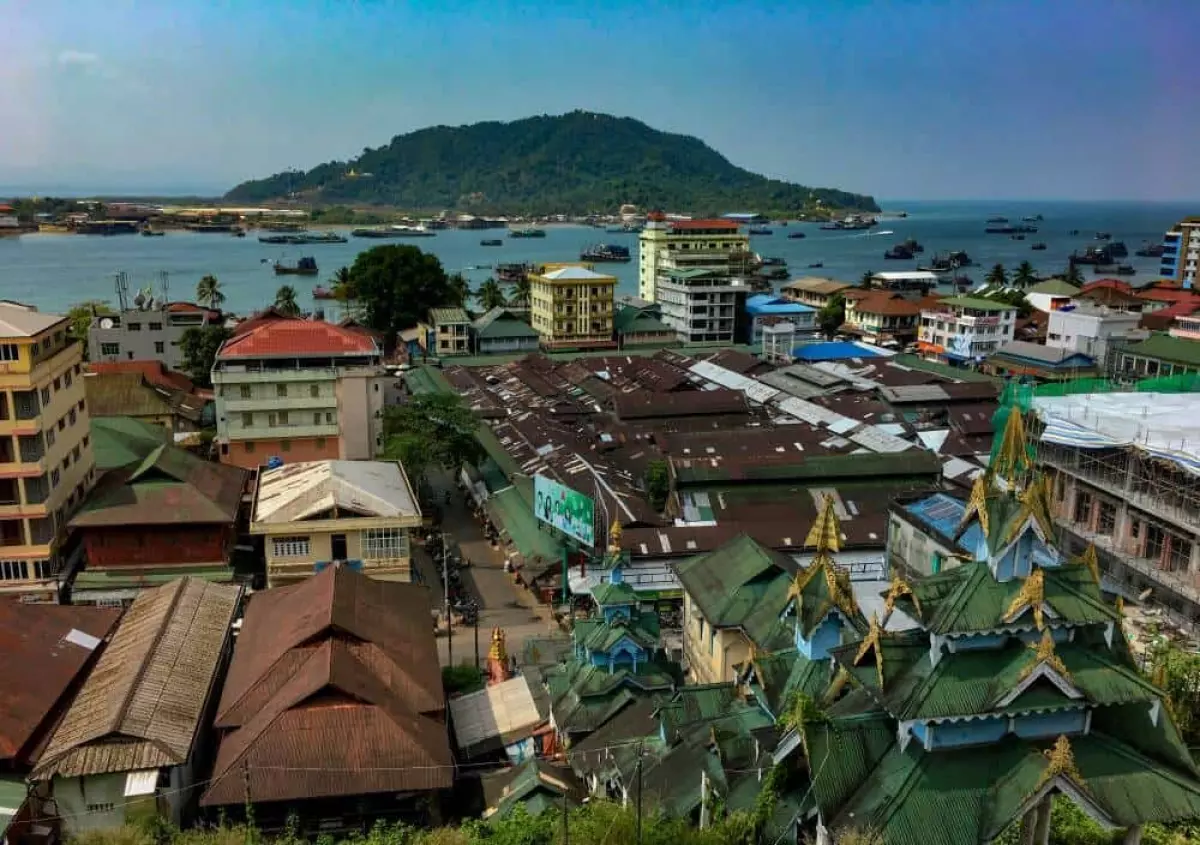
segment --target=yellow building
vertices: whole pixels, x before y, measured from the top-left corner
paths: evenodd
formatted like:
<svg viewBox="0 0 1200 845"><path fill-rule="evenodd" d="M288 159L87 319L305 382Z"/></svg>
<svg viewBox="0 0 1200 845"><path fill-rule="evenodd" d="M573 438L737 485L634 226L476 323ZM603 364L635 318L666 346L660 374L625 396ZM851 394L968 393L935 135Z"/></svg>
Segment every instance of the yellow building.
<svg viewBox="0 0 1200 845"><path fill-rule="evenodd" d="M264 536L268 588L295 583L333 564L344 565L377 579L411 582L410 530L421 525L421 514L417 500L402 467L398 462L326 460L289 464L261 471L254 503L250 534Z"/></svg>
<svg viewBox="0 0 1200 845"><path fill-rule="evenodd" d="M82 345L69 337L69 320L64 316L40 313L35 308L0 300L0 595L17 593L48 601L56 600L59 575L65 567L62 551L67 523L94 483L95 473L82 371Z"/></svg>
<svg viewBox="0 0 1200 845"><path fill-rule="evenodd" d="M590 266L581 264L548 264L537 274L530 274L531 326L540 335L544 348L610 348L614 346L613 333L614 299L617 282L615 277L595 272Z"/></svg>
<svg viewBox="0 0 1200 845"><path fill-rule="evenodd" d="M703 270L722 276L740 276L748 273L751 254L748 234L740 233L738 222L727 220L680 220L668 221L662 213L656 212L648 215L647 222L639 236L639 297L650 302L659 302L657 287L659 275L667 271Z"/></svg>

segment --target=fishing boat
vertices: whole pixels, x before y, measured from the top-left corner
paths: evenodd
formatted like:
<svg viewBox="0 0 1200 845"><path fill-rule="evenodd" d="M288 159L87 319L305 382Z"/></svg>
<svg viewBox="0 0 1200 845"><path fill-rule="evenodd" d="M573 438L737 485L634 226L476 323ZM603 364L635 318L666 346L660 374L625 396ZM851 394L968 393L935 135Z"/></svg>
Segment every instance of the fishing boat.
<svg viewBox="0 0 1200 845"><path fill-rule="evenodd" d="M1080 230L1076 229L1072 229L1069 234L1072 236L1077 236L1080 234Z"/></svg>
<svg viewBox="0 0 1200 845"><path fill-rule="evenodd" d="M302 257L294 264L287 264L277 261L272 264L273 268L276 275L316 275L318 272L318 268L314 258L310 257Z"/></svg>
<svg viewBox="0 0 1200 845"><path fill-rule="evenodd" d="M750 227L747 231L749 235L756 236L768 236L773 234L773 230L766 227Z"/></svg>
<svg viewBox="0 0 1200 845"><path fill-rule="evenodd" d="M1143 244L1142 248L1135 251L1135 255L1141 257L1158 258L1162 257L1165 251L1164 245L1160 244L1152 244L1148 241Z"/></svg>
<svg viewBox="0 0 1200 845"><path fill-rule="evenodd" d="M387 239L397 236L392 230L379 227L361 227L352 229L351 236L356 238L375 239Z"/></svg>
<svg viewBox="0 0 1200 845"><path fill-rule="evenodd" d="M914 258L914 252L904 244L897 244L883 253L884 259L893 260L910 260Z"/></svg>
<svg viewBox="0 0 1200 845"><path fill-rule="evenodd" d="M1118 241L1111 241L1108 245L1108 249L1111 255L1115 258L1124 258L1128 257L1129 252L1124 242Z"/></svg>
<svg viewBox="0 0 1200 845"><path fill-rule="evenodd" d="M165 236L165 232L160 230L153 230L148 227L141 230L141 235L144 237L160 237Z"/></svg>
<svg viewBox="0 0 1200 845"><path fill-rule="evenodd" d="M546 234L545 230L536 228L524 228L509 231L509 237L514 238L545 238Z"/></svg>
<svg viewBox="0 0 1200 845"><path fill-rule="evenodd" d="M486 247L498 247L503 245L503 241L500 239L484 239L480 241L480 245Z"/></svg>
<svg viewBox="0 0 1200 845"><path fill-rule="evenodd" d="M1111 239L1112 235L1108 232L1096 232L1093 239L1097 240L1106 241Z"/></svg>
<svg viewBox="0 0 1200 845"><path fill-rule="evenodd" d="M1136 275L1137 271L1132 265L1126 264L1120 264L1116 270L1116 274L1122 276L1129 276Z"/></svg>
<svg viewBox="0 0 1200 845"><path fill-rule="evenodd" d="M989 224L1005 224L1009 223L1009 218L1002 216L993 216L988 218L985 222Z"/></svg>
<svg viewBox="0 0 1200 845"><path fill-rule="evenodd" d="M136 221L114 220L96 220L94 221L84 221L75 225L75 233L80 234L109 236L125 234L136 234L139 230Z"/></svg>
<svg viewBox="0 0 1200 845"><path fill-rule="evenodd" d="M632 259L628 248L620 245L610 244L596 244L585 248L580 254L580 260L584 261L599 262L622 263L628 262Z"/></svg>
<svg viewBox="0 0 1200 845"><path fill-rule="evenodd" d="M793 231L788 233L788 239L803 239L806 237L806 233L799 231Z"/></svg>
<svg viewBox="0 0 1200 845"><path fill-rule="evenodd" d="M1042 222L1044 218L1040 213L1035 215L1028 216L1024 216L1020 219L1025 222Z"/></svg>
<svg viewBox="0 0 1200 845"><path fill-rule="evenodd" d="M820 226L821 230L842 231L858 231L867 230L878 224L878 219L873 217L868 217L861 215L849 215L841 221L831 221Z"/></svg>
<svg viewBox="0 0 1200 845"><path fill-rule="evenodd" d="M393 237L405 238L416 237L435 237L437 233L427 228L423 225L415 225L397 224L390 227Z"/></svg>
<svg viewBox="0 0 1200 845"><path fill-rule="evenodd" d="M1043 251L1047 249L1046 243L1042 242L1037 242L1032 245L1031 249L1034 251Z"/></svg>
<svg viewBox="0 0 1200 845"><path fill-rule="evenodd" d="M245 230L239 228L239 229L231 232L232 237L237 238L245 238L247 234Z"/></svg>
<svg viewBox="0 0 1200 845"><path fill-rule="evenodd" d="M1035 233L1039 230L1035 226L1023 225L992 225L985 228L985 234L1024 234Z"/></svg>
<svg viewBox="0 0 1200 845"><path fill-rule="evenodd" d="M1113 264L1112 256L1107 247L1088 247L1082 255L1075 252L1069 257L1069 263L1074 264L1105 266Z"/></svg>
<svg viewBox="0 0 1200 845"><path fill-rule="evenodd" d="M1025 234L1013 234L1011 237L1012 240L1017 241L1025 241Z"/></svg>
<svg viewBox="0 0 1200 845"><path fill-rule="evenodd" d="M807 269L818 269L823 268L823 262L814 262L816 263L811 263L807 265Z"/></svg>

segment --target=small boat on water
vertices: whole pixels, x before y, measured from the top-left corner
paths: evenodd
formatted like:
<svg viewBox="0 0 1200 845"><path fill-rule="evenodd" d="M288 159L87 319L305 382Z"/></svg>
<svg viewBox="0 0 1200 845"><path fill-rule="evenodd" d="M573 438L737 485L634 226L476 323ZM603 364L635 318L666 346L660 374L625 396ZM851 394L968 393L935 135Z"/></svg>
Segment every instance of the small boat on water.
<svg viewBox="0 0 1200 845"><path fill-rule="evenodd" d="M290 234L278 234L258 237L259 243L272 244L304 245L315 244L338 244L347 242L347 238L334 232L315 233L311 232L301 232Z"/></svg>
<svg viewBox="0 0 1200 845"><path fill-rule="evenodd" d="M750 227L747 231L749 235L756 236L767 236L773 234L773 230L766 227Z"/></svg>
<svg viewBox="0 0 1200 845"><path fill-rule="evenodd" d="M1031 249L1034 251L1043 251L1047 249L1046 243L1042 242L1037 242L1032 245Z"/></svg>
<svg viewBox="0 0 1200 845"><path fill-rule="evenodd" d="M498 247L503 245L503 241L500 239L484 239L480 241L480 245L486 247Z"/></svg>
<svg viewBox="0 0 1200 845"><path fill-rule="evenodd" d="M624 246L612 244L595 244L587 247L580 252L580 260L594 262L626 263L631 260L630 250Z"/></svg>
<svg viewBox="0 0 1200 845"><path fill-rule="evenodd" d="M393 237L435 237L437 233L423 225L415 225L397 224L390 227Z"/></svg>
<svg viewBox="0 0 1200 845"><path fill-rule="evenodd" d="M1096 232L1093 239L1097 240L1106 241L1111 239L1112 235L1108 232Z"/></svg>
<svg viewBox="0 0 1200 845"><path fill-rule="evenodd" d="M545 230L536 228L524 228L509 231L509 237L514 238L545 238L546 234Z"/></svg>
<svg viewBox="0 0 1200 845"><path fill-rule="evenodd" d="M1011 240L1018 241L1025 241L1025 234L1015 234L1011 236Z"/></svg>
<svg viewBox="0 0 1200 845"><path fill-rule="evenodd" d="M160 237L165 236L166 232L159 230L153 230L148 227L141 230L141 235L144 237Z"/></svg>
<svg viewBox="0 0 1200 845"><path fill-rule="evenodd" d="M1069 234L1072 236L1077 236L1080 234L1080 230L1076 229L1072 229Z"/></svg>
<svg viewBox="0 0 1200 845"><path fill-rule="evenodd" d="M1117 275L1128 276L1136 275L1137 271L1132 265L1127 264L1123 264L1117 266L1116 273Z"/></svg>
<svg viewBox="0 0 1200 845"><path fill-rule="evenodd" d="M247 234L245 230L241 229L237 229L236 231L231 232L231 236L235 238L245 238Z"/></svg>
<svg viewBox="0 0 1200 845"><path fill-rule="evenodd" d="M310 257L302 257L294 264L287 264L277 261L272 265L276 275L316 275L318 272L318 268L314 258Z"/></svg>
<svg viewBox="0 0 1200 845"><path fill-rule="evenodd" d="M1022 234L1035 233L1039 230L1035 226L1023 225L1014 225L1007 224L1003 225L990 225L985 228L985 234Z"/></svg>
<svg viewBox="0 0 1200 845"><path fill-rule="evenodd" d="M1006 224L1010 221L1007 217L1001 216L993 216L988 218L985 222L989 224Z"/></svg>
<svg viewBox="0 0 1200 845"><path fill-rule="evenodd" d="M898 244L884 252L883 257L889 260L910 260L915 257L913 251L904 244Z"/></svg>
<svg viewBox="0 0 1200 845"><path fill-rule="evenodd" d="M1127 247L1124 242L1118 241L1111 241L1108 245L1109 253L1115 258L1126 258L1129 254Z"/></svg>
<svg viewBox="0 0 1200 845"><path fill-rule="evenodd" d="M807 265L807 269L819 269L823 268L823 262L814 262L816 263L811 263Z"/></svg>
<svg viewBox="0 0 1200 845"><path fill-rule="evenodd" d="M1024 216L1020 219L1024 222L1042 222L1044 218L1042 214L1037 214L1030 216Z"/></svg>
<svg viewBox="0 0 1200 845"><path fill-rule="evenodd" d="M1083 254L1074 253L1068 258L1070 264L1107 266L1113 263L1111 254L1107 247L1088 247Z"/></svg>
<svg viewBox="0 0 1200 845"><path fill-rule="evenodd" d="M1143 244L1142 248L1135 251L1135 255L1141 257L1158 258L1162 257L1165 251L1164 245L1160 244L1152 244L1148 241Z"/></svg>
<svg viewBox="0 0 1200 845"><path fill-rule="evenodd" d="M788 239L804 239L807 235L801 231L793 231L788 234Z"/></svg>
<svg viewBox="0 0 1200 845"><path fill-rule="evenodd" d="M323 301L333 300L337 298L335 293L331 290L319 285L313 288L312 293L313 300Z"/></svg>

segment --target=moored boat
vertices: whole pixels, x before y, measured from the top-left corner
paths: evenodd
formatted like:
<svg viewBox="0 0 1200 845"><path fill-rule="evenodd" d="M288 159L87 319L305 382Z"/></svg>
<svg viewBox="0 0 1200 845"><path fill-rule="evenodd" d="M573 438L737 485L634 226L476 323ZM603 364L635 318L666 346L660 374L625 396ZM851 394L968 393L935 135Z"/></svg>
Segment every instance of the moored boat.
<svg viewBox="0 0 1200 845"><path fill-rule="evenodd" d="M514 238L543 238L547 236L545 230L536 228L524 228L509 231L509 237Z"/></svg>
<svg viewBox="0 0 1200 845"><path fill-rule="evenodd" d="M1042 242L1037 242L1032 245L1031 249L1034 251L1043 251L1047 249L1046 243Z"/></svg>
<svg viewBox="0 0 1200 845"><path fill-rule="evenodd" d="M757 226L755 227L750 227L747 231L749 235L756 236L767 236L773 234L773 230L767 227Z"/></svg>
<svg viewBox="0 0 1200 845"><path fill-rule="evenodd" d="M294 264L287 264L277 261L272 265L276 275L316 275L318 272L318 268L314 258L310 257L302 257Z"/></svg>
<svg viewBox="0 0 1200 845"><path fill-rule="evenodd" d="M632 259L628 248L620 245L610 244L596 244L585 248L580 254L581 261L620 263L628 262Z"/></svg>
<svg viewBox="0 0 1200 845"><path fill-rule="evenodd" d="M480 241L480 245L486 247L498 247L503 245L503 241L500 239L485 239Z"/></svg>
<svg viewBox="0 0 1200 845"><path fill-rule="evenodd" d="M801 231L793 231L788 234L788 239L804 239L807 235Z"/></svg>
<svg viewBox="0 0 1200 845"><path fill-rule="evenodd" d="M1148 241L1143 244L1142 248L1135 251L1135 255L1142 257L1161 258L1166 250L1163 244L1152 244Z"/></svg>

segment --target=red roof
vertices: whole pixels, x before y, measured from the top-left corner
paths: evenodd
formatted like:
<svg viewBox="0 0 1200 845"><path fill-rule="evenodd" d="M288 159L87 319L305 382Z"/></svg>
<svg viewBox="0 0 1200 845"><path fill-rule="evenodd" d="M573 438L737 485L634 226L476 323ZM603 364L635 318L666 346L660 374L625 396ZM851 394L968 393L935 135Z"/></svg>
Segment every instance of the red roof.
<svg viewBox="0 0 1200 845"><path fill-rule="evenodd" d="M201 313L208 312L209 317L215 319L219 319L222 312L218 309L210 309L192 302L182 301L167 302L163 309L171 313Z"/></svg>
<svg viewBox="0 0 1200 845"><path fill-rule="evenodd" d="M357 355L377 354L379 350L373 338L358 331L324 322L294 319L254 319L248 322L256 323L247 330L238 331L222 348L218 357L222 359L293 355L300 356Z"/></svg>
<svg viewBox="0 0 1200 845"><path fill-rule="evenodd" d="M858 312L888 316L914 316L919 315L921 309L916 303L905 299L901 295L881 291L877 291L856 303L854 307L855 312Z"/></svg>
<svg viewBox="0 0 1200 845"><path fill-rule="evenodd" d="M678 231L723 229L736 232L738 225L736 222L716 219L703 220L673 221L670 224L672 229Z"/></svg>
<svg viewBox="0 0 1200 845"><path fill-rule="evenodd" d="M1081 295L1089 293L1095 290L1108 289L1117 291L1128 295L1132 295L1132 288L1127 282L1113 278L1105 278L1085 284L1080 290L1079 294Z"/></svg>
<svg viewBox="0 0 1200 845"><path fill-rule="evenodd" d="M1190 289L1163 287L1155 287L1140 291L1135 295L1144 300L1175 303L1191 301L1200 297L1195 291Z"/></svg>

